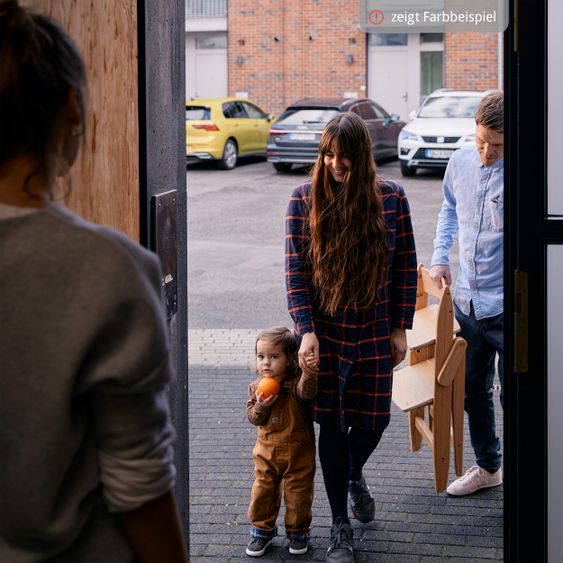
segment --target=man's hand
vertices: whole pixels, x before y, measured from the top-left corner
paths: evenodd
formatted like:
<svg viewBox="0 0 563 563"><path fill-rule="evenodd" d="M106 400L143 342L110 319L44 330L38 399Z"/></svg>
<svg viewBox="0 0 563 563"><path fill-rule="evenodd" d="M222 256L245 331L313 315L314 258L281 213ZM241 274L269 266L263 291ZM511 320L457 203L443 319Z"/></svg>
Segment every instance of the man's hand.
<svg viewBox="0 0 563 563"><path fill-rule="evenodd" d="M407 346L406 333L404 329L396 328L391 332L390 339L391 344L392 364L394 368L399 364L405 359L407 350Z"/></svg>
<svg viewBox="0 0 563 563"><path fill-rule="evenodd" d="M304 372L312 375L318 373L319 355L319 343L314 331L303 335L298 353L298 357L299 365Z"/></svg>
<svg viewBox="0 0 563 563"><path fill-rule="evenodd" d="M432 280L437 288L441 289L445 286L451 286L451 271L449 266L445 265L435 265L431 267L429 274Z"/></svg>

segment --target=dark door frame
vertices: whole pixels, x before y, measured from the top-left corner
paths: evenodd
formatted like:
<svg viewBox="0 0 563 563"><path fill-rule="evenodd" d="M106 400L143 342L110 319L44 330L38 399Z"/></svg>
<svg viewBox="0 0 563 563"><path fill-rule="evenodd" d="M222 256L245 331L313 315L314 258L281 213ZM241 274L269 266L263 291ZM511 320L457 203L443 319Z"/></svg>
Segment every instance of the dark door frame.
<svg viewBox="0 0 563 563"><path fill-rule="evenodd" d="M159 253L165 274L170 274L163 282L167 303L171 342L171 352L176 372L176 382L168 389L172 417L176 429L175 458L177 472L176 493L186 541L189 542L189 519L188 502L189 496L187 344L187 219L185 129L185 0L137 0L139 103L140 233L141 243Z"/></svg>
<svg viewBox="0 0 563 563"><path fill-rule="evenodd" d="M505 392L505 495L504 514L505 536L505 560L511 562L528 562L547 561L547 455L547 356L546 245L563 243L563 220L547 220L547 0L513 0L510 7L510 24L505 36L505 91L506 95L505 162L505 198L508 203L505 209L505 351L506 355Z"/></svg>

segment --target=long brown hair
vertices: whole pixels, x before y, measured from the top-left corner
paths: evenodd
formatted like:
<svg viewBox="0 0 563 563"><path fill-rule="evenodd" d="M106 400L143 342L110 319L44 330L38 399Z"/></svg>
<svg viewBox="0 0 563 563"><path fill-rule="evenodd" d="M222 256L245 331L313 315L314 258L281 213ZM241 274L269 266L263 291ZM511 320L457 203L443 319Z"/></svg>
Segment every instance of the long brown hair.
<svg viewBox="0 0 563 563"><path fill-rule="evenodd" d="M376 175L376 169L371 150L371 139L365 122L357 115L348 112L340 114L327 123L322 135L317 160L312 172L311 207L309 218L310 237L309 256L312 267L312 281L322 308L330 314L335 314L338 308L351 308L357 310L365 310L375 306L378 299L378 288L384 284L388 251L387 230L382 214L383 203ZM335 182L324 161L325 154L333 150L336 142L340 154L351 161L351 168L347 171L341 184Z"/></svg>

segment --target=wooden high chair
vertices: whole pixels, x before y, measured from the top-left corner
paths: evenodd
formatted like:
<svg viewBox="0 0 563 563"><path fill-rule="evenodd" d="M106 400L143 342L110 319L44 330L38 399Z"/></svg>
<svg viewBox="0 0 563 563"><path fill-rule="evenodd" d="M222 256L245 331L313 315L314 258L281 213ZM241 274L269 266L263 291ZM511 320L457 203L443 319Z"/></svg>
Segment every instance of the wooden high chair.
<svg viewBox="0 0 563 563"><path fill-rule="evenodd" d="M422 266L419 270L419 281L425 294L417 307L412 331L407 331L407 342L409 346L415 345L410 354L410 365L394 372L392 399L401 410L409 413L409 424L411 451L419 451L423 438L433 452L436 492L442 492L447 486L450 458L450 443L453 442L456 475L460 476L462 471L464 403L465 359L466 341L456 335L452 298L449 287L434 290L427 271ZM434 306L422 305L428 293L439 296L439 304Z"/></svg>

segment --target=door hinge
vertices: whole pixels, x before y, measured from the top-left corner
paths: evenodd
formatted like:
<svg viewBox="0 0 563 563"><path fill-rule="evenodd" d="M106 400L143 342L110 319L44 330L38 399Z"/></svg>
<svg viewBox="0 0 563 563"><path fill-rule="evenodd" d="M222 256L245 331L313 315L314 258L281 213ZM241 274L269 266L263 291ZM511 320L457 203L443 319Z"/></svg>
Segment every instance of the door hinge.
<svg viewBox="0 0 563 563"><path fill-rule="evenodd" d="M529 350L528 333L528 273L524 271L514 270L514 285L515 289L514 298L514 373L524 373L528 372L528 354Z"/></svg>

